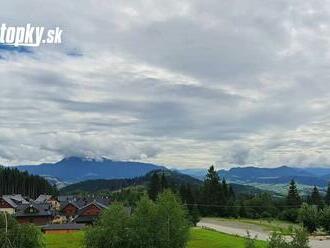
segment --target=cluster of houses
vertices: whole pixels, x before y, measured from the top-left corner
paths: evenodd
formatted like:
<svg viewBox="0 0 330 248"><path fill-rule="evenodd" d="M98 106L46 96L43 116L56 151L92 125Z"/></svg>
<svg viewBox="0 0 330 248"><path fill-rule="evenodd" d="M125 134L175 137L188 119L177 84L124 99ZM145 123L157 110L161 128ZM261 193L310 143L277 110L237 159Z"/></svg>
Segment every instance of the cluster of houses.
<svg viewBox="0 0 330 248"><path fill-rule="evenodd" d="M42 230L47 233L54 233L73 232L81 229L86 225L94 223L101 211L110 205L110 199L106 197L90 197L68 196L59 196L57 197L49 195L41 195L36 199L34 200L26 198L18 194L16 195L4 195L0 197L0 212L4 211L14 216L19 223L32 223L42 227Z"/></svg>

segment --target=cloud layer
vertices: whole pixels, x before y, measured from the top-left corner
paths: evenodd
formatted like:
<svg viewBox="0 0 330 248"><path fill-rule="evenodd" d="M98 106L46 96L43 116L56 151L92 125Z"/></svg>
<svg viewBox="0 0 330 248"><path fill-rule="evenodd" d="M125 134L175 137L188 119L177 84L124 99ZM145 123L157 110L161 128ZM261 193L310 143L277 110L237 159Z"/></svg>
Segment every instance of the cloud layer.
<svg viewBox="0 0 330 248"><path fill-rule="evenodd" d="M226 1L153 1L141 0L133 1L81 1L77 4L58 1L15 1L4 2L1 7L2 21L10 25L24 25L28 23L50 27L60 26L63 30L63 44L59 46L45 45L28 52L0 50L0 164L34 163L53 161L65 156L109 157L114 159L137 160L187 167L205 167L213 163L220 167L243 165L273 166L286 164L295 165L330 165L330 122L329 109L330 87L328 69L330 65L330 5L324 1ZM33 14L26 9L38 9Z"/></svg>

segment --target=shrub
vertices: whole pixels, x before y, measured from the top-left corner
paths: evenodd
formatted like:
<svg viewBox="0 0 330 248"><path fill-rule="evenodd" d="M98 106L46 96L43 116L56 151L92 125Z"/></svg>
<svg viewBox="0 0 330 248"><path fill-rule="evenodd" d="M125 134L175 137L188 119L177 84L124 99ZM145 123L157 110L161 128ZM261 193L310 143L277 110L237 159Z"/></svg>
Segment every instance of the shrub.
<svg viewBox="0 0 330 248"><path fill-rule="evenodd" d="M311 233L315 231L316 231L317 228L319 223L319 212L317 207L315 206L311 206L305 203L304 203L299 210L299 220L307 230L307 231Z"/></svg>
<svg viewBox="0 0 330 248"><path fill-rule="evenodd" d="M320 224L324 230L328 233L330 233L330 207L327 207L322 210L321 209L320 218Z"/></svg>
<svg viewBox="0 0 330 248"><path fill-rule="evenodd" d="M308 233L303 229L302 228L300 229L295 229L291 236L291 241L288 241L281 233L277 232L272 233L269 240L267 248L310 248L309 243L308 237Z"/></svg>
<svg viewBox="0 0 330 248"><path fill-rule="evenodd" d="M256 245L256 237L257 239L256 235L253 239L250 234L248 230L247 232L247 236L245 242L245 248L254 248L258 247Z"/></svg>
<svg viewBox="0 0 330 248"><path fill-rule="evenodd" d="M31 224L26 224L22 225L17 223L11 216L0 213L0 241L1 247L13 247L36 248L41 248L45 246L42 233L39 228ZM7 220L7 232L6 229L6 218Z"/></svg>
<svg viewBox="0 0 330 248"><path fill-rule="evenodd" d="M187 218L186 211L181 204L177 197L170 191L162 192L155 203L146 197L144 197L139 201L135 210L130 216L123 206L118 204L114 204L108 209L103 212L98 222L95 226L88 229L85 236L85 244L87 248L121 248L123 247L138 248L142 247L147 248L169 248L184 248L188 239L189 225Z"/></svg>

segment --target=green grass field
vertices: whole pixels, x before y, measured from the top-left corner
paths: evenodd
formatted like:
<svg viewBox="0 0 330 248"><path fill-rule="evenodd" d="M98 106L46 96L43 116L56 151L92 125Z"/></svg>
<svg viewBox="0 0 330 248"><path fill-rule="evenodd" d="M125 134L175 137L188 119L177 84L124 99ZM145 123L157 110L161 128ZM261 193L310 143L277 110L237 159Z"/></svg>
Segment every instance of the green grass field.
<svg viewBox="0 0 330 248"><path fill-rule="evenodd" d="M45 235L46 248L81 248L82 246L83 237L84 233L82 232L75 232L77 233L61 234L49 234Z"/></svg>
<svg viewBox="0 0 330 248"><path fill-rule="evenodd" d="M204 247L213 248L244 248L245 240L244 238L226 234L220 233L215 231L197 228L195 228L191 230L191 235L190 240L188 243L187 248L206 248ZM262 241L257 241L257 247L260 248L265 248L266 246L266 242Z"/></svg>
<svg viewBox="0 0 330 248"><path fill-rule="evenodd" d="M187 248L206 248L204 247L213 248L244 248L245 239L240 237L225 234L210 230L203 229L197 228L192 228L190 239L187 245ZM83 239L83 232L79 232L71 234L49 234L45 235L46 245L47 248L81 248ZM266 242L261 241L257 241L258 248L266 248Z"/></svg>

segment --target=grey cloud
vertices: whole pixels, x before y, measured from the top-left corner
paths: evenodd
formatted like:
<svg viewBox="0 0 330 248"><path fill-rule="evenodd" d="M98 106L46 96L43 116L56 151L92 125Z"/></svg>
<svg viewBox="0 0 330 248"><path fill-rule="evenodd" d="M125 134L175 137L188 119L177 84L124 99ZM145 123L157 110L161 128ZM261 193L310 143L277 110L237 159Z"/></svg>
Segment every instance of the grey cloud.
<svg viewBox="0 0 330 248"><path fill-rule="evenodd" d="M329 144L329 108L330 88L328 83L330 18L328 2L320 1L305 2L297 1L220 1L209 0L205 1L102 1L96 5L88 1L82 1L78 4L60 2L14 1L3 3L1 9L2 18L9 24L22 25L26 23L42 24L48 27L61 26L64 30L64 43L58 47L46 46L33 50L30 54L6 53L5 59L0 59L0 163L34 162L55 160L63 156L77 155L131 159L186 166L206 166L218 160L219 165L239 164L255 164L266 166L293 163L312 165L319 163L329 165L330 157ZM35 8L41 11L29 15L25 10Z"/></svg>

